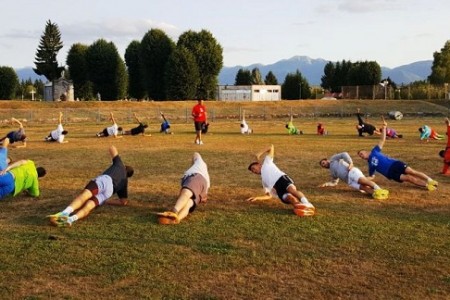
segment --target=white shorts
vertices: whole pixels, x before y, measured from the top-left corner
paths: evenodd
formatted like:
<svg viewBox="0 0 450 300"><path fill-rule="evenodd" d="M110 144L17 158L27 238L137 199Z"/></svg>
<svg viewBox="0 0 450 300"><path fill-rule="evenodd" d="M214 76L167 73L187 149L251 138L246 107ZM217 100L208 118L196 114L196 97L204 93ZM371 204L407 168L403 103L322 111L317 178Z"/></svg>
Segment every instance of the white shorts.
<svg viewBox="0 0 450 300"><path fill-rule="evenodd" d="M101 175L97 177L94 180L98 187L98 194L94 196L98 199L99 206L101 205L108 199L113 195L113 184L112 179L110 176L106 175Z"/></svg>
<svg viewBox="0 0 450 300"><path fill-rule="evenodd" d="M354 167L349 171L347 184L353 188L360 190L360 185L358 182L361 177L364 177L364 175L361 170L355 167Z"/></svg>

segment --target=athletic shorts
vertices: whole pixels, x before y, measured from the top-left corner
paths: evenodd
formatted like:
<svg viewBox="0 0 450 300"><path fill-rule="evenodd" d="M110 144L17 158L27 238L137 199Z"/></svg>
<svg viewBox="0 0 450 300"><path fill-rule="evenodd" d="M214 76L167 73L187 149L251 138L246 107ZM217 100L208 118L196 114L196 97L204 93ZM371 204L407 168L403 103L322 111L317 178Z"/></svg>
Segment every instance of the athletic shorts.
<svg viewBox="0 0 450 300"><path fill-rule="evenodd" d="M86 185L85 189L89 190L93 194L93 198L92 199L95 203L98 206L102 205L108 199L112 196L113 192L113 184L112 179L110 176L106 175L100 175Z"/></svg>
<svg viewBox="0 0 450 300"><path fill-rule="evenodd" d="M182 188L185 188L189 190L194 194L191 198L193 201L193 205L190 209L189 212L193 212L198 204L203 200L201 199L206 197L205 192L207 187L207 183L204 177L198 173L186 176L182 177L181 184Z"/></svg>
<svg viewBox="0 0 450 300"><path fill-rule="evenodd" d="M404 162L400 161L395 161L389 169L388 173L386 177L391 180L393 180L399 182L403 182L400 178L401 175L406 173L405 172L405 171L408 166Z"/></svg>
<svg viewBox="0 0 450 300"><path fill-rule="evenodd" d="M365 177L364 176L361 170L355 167L354 167L349 171L348 176L348 182L347 182L350 187L360 190L360 185L358 182L361 177Z"/></svg>
<svg viewBox="0 0 450 300"><path fill-rule="evenodd" d="M194 124L196 132L197 131L201 131L203 127L203 124L206 123L202 121L202 122L195 121Z"/></svg>
<svg viewBox="0 0 450 300"><path fill-rule="evenodd" d="M279 198L283 203L289 204L291 203L287 202L283 199L283 197L287 192L287 190L289 186L294 184L293 180L287 175L283 175L277 180L273 188L274 188Z"/></svg>
<svg viewBox="0 0 450 300"><path fill-rule="evenodd" d="M103 129L102 133L103 131L103 136L108 137L106 136L110 136L109 135L107 128Z"/></svg>

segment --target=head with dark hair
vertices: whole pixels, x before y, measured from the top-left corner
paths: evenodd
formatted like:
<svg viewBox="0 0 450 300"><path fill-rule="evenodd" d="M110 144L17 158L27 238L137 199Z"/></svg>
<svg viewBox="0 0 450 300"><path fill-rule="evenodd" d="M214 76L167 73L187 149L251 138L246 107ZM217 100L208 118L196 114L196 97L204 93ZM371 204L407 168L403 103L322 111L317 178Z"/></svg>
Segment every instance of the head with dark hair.
<svg viewBox="0 0 450 300"><path fill-rule="evenodd" d="M67 129L66 131L65 129L64 132L63 130L61 134L63 135L67 135L68 133Z"/></svg>
<svg viewBox="0 0 450 300"><path fill-rule="evenodd" d="M46 174L46 169L42 167L37 167L36 170L39 178L42 177L44 177Z"/></svg>
<svg viewBox="0 0 450 300"><path fill-rule="evenodd" d="M324 168L328 168L330 167L330 163L327 158L324 158L319 161L320 166Z"/></svg>
<svg viewBox="0 0 450 300"><path fill-rule="evenodd" d="M439 152L439 156L443 158L444 158L445 152L445 150L440 150Z"/></svg>
<svg viewBox="0 0 450 300"><path fill-rule="evenodd" d="M24 134L23 134L20 139L20 141L25 141L27 138L28 137Z"/></svg>
<svg viewBox="0 0 450 300"><path fill-rule="evenodd" d="M132 177L134 173L134 171L133 167L126 165L125 167L126 169L127 177Z"/></svg>
<svg viewBox="0 0 450 300"><path fill-rule="evenodd" d="M253 162L248 166L248 170L255 174L261 174L261 163L257 162Z"/></svg>
<svg viewBox="0 0 450 300"><path fill-rule="evenodd" d="M123 128L122 127L118 127L118 131L121 132L123 131Z"/></svg>
<svg viewBox="0 0 450 300"><path fill-rule="evenodd" d="M423 132L423 128L422 127L417 130L422 133Z"/></svg>

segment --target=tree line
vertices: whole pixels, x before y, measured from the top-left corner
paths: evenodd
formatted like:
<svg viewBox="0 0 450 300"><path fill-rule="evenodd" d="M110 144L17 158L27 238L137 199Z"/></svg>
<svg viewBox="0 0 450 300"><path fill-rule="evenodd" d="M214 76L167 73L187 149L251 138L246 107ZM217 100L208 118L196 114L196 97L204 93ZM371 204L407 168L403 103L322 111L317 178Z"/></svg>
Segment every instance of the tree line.
<svg viewBox="0 0 450 300"><path fill-rule="evenodd" d="M210 32L204 29L198 32L190 30L181 34L176 42L160 29L151 29L139 40L132 41L126 48L124 58L120 56L114 43L99 39L90 45L75 43L69 49L65 66L61 66L56 59L58 52L64 47L58 25L48 20L36 51L34 72L45 77L51 83L64 73L66 78L71 79L74 85L75 98L86 100L95 99L98 93L102 100L114 100L127 98L161 100L215 99L219 73L223 66L223 49ZM382 79L381 65L374 61L363 61L353 62L344 60L340 62L330 62L325 65L320 87L329 93L339 93L343 86L353 86L387 84L396 90L396 84L389 78ZM37 95L43 94L43 84L41 80L20 82L13 68L0 65L0 99L12 99L30 94L34 88ZM444 84L450 82L450 40L439 52L435 52L431 74L426 82L413 82L409 86L416 87L425 84ZM287 74L282 85L282 99L307 99L311 97L312 89L305 77L298 71ZM271 70L264 78L258 68L250 70L240 68L236 74L235 85L278 85L278 80Z"/></svg>

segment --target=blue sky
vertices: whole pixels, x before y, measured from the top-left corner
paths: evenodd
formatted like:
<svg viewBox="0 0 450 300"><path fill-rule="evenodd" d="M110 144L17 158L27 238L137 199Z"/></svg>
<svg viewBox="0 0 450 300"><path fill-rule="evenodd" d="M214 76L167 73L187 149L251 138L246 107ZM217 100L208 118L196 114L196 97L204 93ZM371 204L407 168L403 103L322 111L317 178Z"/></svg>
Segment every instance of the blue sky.
<svg viewBox="0 0 450 300"><path fill-rule="evenodd" d="M161 29L176 42L179 35L188 30L199 31L203 29L209 30L224 49L224 66L245 66L256 63L269 64L298 55L335 61L348 60L352 61L375 60L382 66L391 68L421 60L432 60L434 51L439 51L450 38L450 2L446 0L312 0L230 0L221 2L210 0L130 0L126 1L86 0L18 0L3 1L0 22L0 66L10 66L16 68L34 66L34 56L48 19L59 25L64 45L58 56L59 63L64 65L67 53L73 43L90 44L101 37L114 43L122 57L128 44L134 40L141 40L144 34L153 27Z"/></svg>

